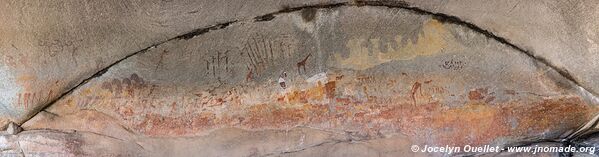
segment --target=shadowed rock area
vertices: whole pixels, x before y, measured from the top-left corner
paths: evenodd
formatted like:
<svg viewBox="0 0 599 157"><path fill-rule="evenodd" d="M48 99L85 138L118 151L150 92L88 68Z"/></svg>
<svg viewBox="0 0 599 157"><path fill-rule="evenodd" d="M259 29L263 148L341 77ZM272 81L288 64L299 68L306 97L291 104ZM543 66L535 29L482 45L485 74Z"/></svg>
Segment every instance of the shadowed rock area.
<svg viewBox="0 0 599 157"><path fill-rule="evenodd" d="M598 75L597 22L590 19L599 15L593 1L581 1L577 4L548 1L531 2L523 1L488 2L470 1L240 1L208 2L164 1L113 1L100 3L83 1L10 1L0 5L2 23L0 44L0 125L7 130L0 135L0 155L5 156L532 156L596 156L599 152L507 152L508 147L555 147L594 148L598 147L596 131L599 100L595 96L599 88ZM453 146L496 147L503 150L492 152L422 152L414 150L414 145L436 147Z"/></svg>

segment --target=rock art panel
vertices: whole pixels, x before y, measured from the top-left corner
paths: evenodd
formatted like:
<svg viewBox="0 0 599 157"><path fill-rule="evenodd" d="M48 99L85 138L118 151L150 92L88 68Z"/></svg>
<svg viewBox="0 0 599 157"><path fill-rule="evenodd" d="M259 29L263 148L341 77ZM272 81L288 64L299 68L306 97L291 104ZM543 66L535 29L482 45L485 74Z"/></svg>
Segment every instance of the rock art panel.
<svg viewBox="0 0 599 157"><path fill-rule="evenodd" d="M201 150L210 152L205 156L212 156L221 153L240 153L232 156L310 156L316 154L338 155L360 153L366 156L376 154L397 155L389 152L409 152L409 144L446 145L487 145L500 146L526 139L551 139L573 130L592 118L597 112L596 104L581 95L575 85L550 67L509 46L462 25L444 22L430 15L418 14L406 9L371 6L341 6L333 8L306 9L279 14L269 19L239 22L194 37L171 40L120 62L63 98L24 124L25 130L48 129L70 129L110 136L148 148L163 141L202 146L202 140L232 138L230 134L216 135L230 129L248 133L234 133L235 137L248 140L221 141L230 152L222 152L214 146ZM309 145L279 147L267 140L254 138L256 134L272 131L302 131L303 127L327 133L326 139ZM174 147L152 153L170 154L181 147ZM255 148L244 142L268 143ZM406 147L386 148L382 143L395 144Z"/></svg>
<svg viewBox="0 0 599 157"><path fill-rule="evenodd" d="M127 56L139 53L148 47L154 46L176 38L180 35L192 32L196 29L210 27L216 23L224 23L252 18L279 10L283 8L318 4L324 2L319 0L295 1L268 0L251 2L242 0L237 0L218 3L204 1L176 0L153 0L147 1L125 0L111 0L100 2L88 1L18 1L7 0L0 5L1 14L0 43L0 110L0 128L5 128L10 121L21 124L32 117L39 111L95 74ZM333 3L337 1L326 1Z"/></svg>
<svg viewBox="0 0 599 157"><path fill-rule="evenodd" d="M401 4L419 8L432 12L451 15L472 23L499 36L506 38L512 43L521 47L536 57L541 58L569 75L587 90L598 96L599 90L599 84L596 79L599 75L596 71L590 71L587 69L597 69L599 63L595 61L599 58L597 44L599 40L596 29L599 25L595 19L599 16L599 11L597 3L591 0L561 1L521 1L517 0L508 2L488 1L441 1L437 0L429 1L407 0L405 1L382 1L388 4Z"/></svg>

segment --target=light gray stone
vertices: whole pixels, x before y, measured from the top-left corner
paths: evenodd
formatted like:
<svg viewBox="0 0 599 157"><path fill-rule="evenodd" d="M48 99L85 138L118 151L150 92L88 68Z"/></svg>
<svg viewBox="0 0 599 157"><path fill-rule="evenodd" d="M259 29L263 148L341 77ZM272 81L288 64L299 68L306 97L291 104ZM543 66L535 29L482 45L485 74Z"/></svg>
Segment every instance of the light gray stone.
<svg viewBox="0 0 599 157"><path fill-rule="evenodd" d="M6 131L9 134L13 135L17 134L22 131L22 128L18 125L14 123L10 122L12 123L9 123L7 128Z"/></svg>

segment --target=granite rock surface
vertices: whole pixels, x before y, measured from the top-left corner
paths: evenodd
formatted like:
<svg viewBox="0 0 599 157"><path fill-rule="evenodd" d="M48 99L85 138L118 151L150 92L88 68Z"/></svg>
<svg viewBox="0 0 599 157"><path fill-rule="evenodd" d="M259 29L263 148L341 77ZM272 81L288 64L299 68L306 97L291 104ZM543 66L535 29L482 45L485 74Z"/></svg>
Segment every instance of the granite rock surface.
<svg viewBox="0 0 599 157"><path fill-rule="evenodd" d="M599 102L595 95L599 92L597 40L598 22L594 20L599 14L593 1L567 2L555 1L240 1L211 2L161 0L157 1L112 1L102 2L80 1L9 1L0 5L0 19L4 22L0 32L0 125L9 130L0 135L0 153L4 156L455 156L528 156L532 154L507 152L485 153L480 152L432 153L413 152L412 145L426 146L488 146L504 148L512 146L555 146L596 147L594 128ZM588 156L594 153L540 153L536 156Z"/></svg>

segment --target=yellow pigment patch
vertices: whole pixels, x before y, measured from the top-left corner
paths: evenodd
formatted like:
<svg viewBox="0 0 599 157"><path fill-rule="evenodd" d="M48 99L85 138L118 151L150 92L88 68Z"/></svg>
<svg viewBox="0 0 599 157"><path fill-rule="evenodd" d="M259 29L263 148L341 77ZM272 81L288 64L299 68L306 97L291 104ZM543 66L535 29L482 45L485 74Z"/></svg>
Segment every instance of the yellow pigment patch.
<svg viewBox="0 0 599 157"><path fill-rule="evenodd" d="M37 77L33 75L20 75L22 76L18 76L16 82L21 85L24 89L24 91L33 91L34 87L33 88L31 82L34 82L32 81L37 80Z"/></svg>
<svg viewBox="0 0 599 157"><path fill-rule="evenodd" d="M450 48L454 49L459 44L455 44L453 35L447 30L443 24L436 20L432 19L425 23L415 42L408 39L405 45L401 43L403 38L401 35L397 35L394 41L383 43L387 47L387 52L382 52L380 46L382 41L378 38L368 39L355 38L349 40L346 45L349 49L349 57L342 57L338 52L334 55L340 67L358 70L363 70L388 62L396 60L409 60L419 56L430 56L441 52L442 50ZM398 48L394 48L392 42L396 42L396 45L402 45ZM364 45L371 45L369 47Z"/></svg>

